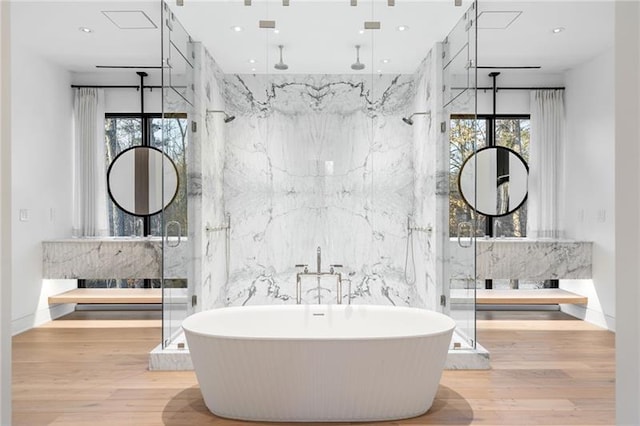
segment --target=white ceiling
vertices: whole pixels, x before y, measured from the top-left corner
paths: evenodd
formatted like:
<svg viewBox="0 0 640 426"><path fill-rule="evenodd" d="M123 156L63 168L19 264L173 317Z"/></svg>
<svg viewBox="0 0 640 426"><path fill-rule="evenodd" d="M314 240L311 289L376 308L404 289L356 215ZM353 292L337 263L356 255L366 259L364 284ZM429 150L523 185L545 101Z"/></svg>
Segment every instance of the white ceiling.
<svg viewBox="0 0 640 426"><path fill-rule="evenodd" d="M250 73L254 67L257 73L276 73L272 66L278 61L277 44L284 44L284 60L290 67L287 73L350 73L350 64L355 61L355 44L362 44L361 61L367 66L363 72L412 73L434 43L443 39L454 26L470 3L466 1L464 7L455 7L452 0L396 0L396 7L388 7L385 0L360 0L357 7L349 7L349 0L291 0L291 6L283 7L280 1L254 0L252 7L245 7L242 0L197 1L185 0L183 8L170 3L177 17L194 39L203 42L226 73ZM160 5L158 1L41 1L13 0L11 9L12 35L16 48L26 48L45 56L72 71L95 71L95 65L160 65L160 29L119 29L101 11L142 10L160 28ZM478 65L541 65L544 72L561 72L611 47L613 42L613 1L575 1L508 1L480 2L480 11L503 11L523 12L505 29L479 29ZM276 19L279 34L257 27L260 19ZM382 29L359 34L365 20L381 20ZM551 29L562 26L567 30L559 34L552 34ZM89 27L94 31L88 35L79 31L78 27ZM237 33L230 28L237 24L245 30ZM400 24L411 28L404 32L396 31ZM248 59L256 59L256 64L249 64ZM387 65L381 59L390 59ZM512 17L518 14L503 14Z"/></svg>

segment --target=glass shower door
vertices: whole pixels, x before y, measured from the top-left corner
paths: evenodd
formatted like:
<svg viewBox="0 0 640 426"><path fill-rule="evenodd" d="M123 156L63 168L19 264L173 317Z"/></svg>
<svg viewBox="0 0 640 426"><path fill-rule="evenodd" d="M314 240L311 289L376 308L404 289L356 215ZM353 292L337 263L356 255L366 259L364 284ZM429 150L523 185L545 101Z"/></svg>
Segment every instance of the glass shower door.
<svg viewBox="0 0 640 426"><path fill-rule="evenodd" d="M163 299L163 348L168 347L181 332L180 324L190 312L192 300L189 290L189 277L192 272L190 258L192 241L189 237L188 172L188 157L190 150L191 121L193 114L193 89L194 65L193 44L191 38L177 19L166 2L162 4L162 118L153 122L153 144L171 159L178 175L178 188L172 199L163 200L164 208L156 228L163 237L162 291ZM163 179L163 185L169 185L167 181ZM169 171L163 170L163 177Z"/></svg>
<svg viewBox="0 0 640 426"><path fill-rule="evenodd" d="M463 200L459 193L459 174L462 164L476 152L478 131L477 123L476 76L477 33L476 29L477 13L477 4L474 2L459 21L443 43L443 102L446 127L444 146L449 146L449 179L448 232L449 238L444 241L448 246L447 276L449 285L444 287L449 291L448 304L443 300L444 309L456 322L457 326L453 341L455 348L475 348L476 340L475 314L476 306L476 217L473 211ZM465 169L464 180L471 185L475 186L476 175L475 162L471 159Z"/></svg>

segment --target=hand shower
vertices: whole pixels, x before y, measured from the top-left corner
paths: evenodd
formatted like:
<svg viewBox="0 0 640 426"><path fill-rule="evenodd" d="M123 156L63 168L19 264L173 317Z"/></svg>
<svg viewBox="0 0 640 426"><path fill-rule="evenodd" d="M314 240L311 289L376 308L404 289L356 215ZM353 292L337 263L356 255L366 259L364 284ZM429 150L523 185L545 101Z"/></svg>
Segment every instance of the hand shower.
<svg viewBox="0 0 640 426"><path fill-rule="evenodd" d="M363 70L365 67L365 65L360 62L359 54L360 48L362 46L359 45L354 46L356 47L357 58L356 62L351 65L351 69L358 71Z"/></svg>
<svg viewBox="0 0 640 426"><path fill-rule="evenodd" d="M286 70L288 69L288 65L283 62L283 45L279 45L280 55L280 59L279 63L275 64L274 67L275 69L280 70Z"/></svg>

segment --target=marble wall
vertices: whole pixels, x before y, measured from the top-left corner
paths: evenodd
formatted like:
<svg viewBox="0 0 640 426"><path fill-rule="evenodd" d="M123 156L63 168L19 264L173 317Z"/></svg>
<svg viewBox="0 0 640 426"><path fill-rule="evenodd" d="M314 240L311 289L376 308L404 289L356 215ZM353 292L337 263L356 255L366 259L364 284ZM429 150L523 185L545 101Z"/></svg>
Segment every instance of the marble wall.
<svg viewBox="0 0 640 426"><path fill-rule="evenodd" d="M425 115L415 117L413 127L414 185L413 189L414 209L412 213L412 227L422 228L412 232L410 240L415 258L415 274L408 274L409 280L415 280L415 285L423 293L422 297L428 309L439 309L440 295L445 294L447 286L446 270L448 253L448 229L448 174L449 156L447 134L440 131L440 123L444 121L442 110L442 92L438 89L442 86L441 59L442 45L437 43L418 68L416 79L417 84L414 105L414 112L425 112Z"/></svg>
<svg viewBox="0 0 640 426"><path fill-rule="evenodd" d="M414 128L400 120L415 111L416 76L412 75L225 75L223 85L224 103L237 120L227 125L226 151L224 174L224 202L232 220L230 280L224 291L226 305L295 303L295 264L309 264L309 270L316 270L317 246L322 248L322 270L327 271L329 264L343 264L343 299L346 303L349 282L353 303L425 306L425 292L419 292L417 284L409 285L404 280L407 216L414 211ZM337 297L334 277L327 277L319 282L314 278L303 279L303 303L335 303Z"/></svg>
<svg viewBox="0 0 640 426"><path fill-rule="evenodd" d="M192 138L189 153L188 189L189 221L189 239L193 265L189 270L189 296L196 295L198 303L190 309L194 311L206 310L224 305L223 289L226 281L227 245L226 231L207 231L207 227L214 228L226 223L225 208L223 193L223 172L225 157L225 149L226 127L221 113L207 113L207 110L225 110L225 102L221 90L222 72L208 51L199 43L194 43L195 56L194 69L194 80L196 87L194 91L194 104L192 120L196 123L196 131L191 133Z"/></svg>

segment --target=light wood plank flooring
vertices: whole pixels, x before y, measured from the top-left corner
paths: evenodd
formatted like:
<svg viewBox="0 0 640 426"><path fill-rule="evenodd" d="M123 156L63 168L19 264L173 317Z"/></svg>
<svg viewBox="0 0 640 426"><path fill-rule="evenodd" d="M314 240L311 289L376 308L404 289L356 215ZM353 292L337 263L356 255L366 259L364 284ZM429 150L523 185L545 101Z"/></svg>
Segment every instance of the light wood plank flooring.
<svg viewBox="0 0 640 426"><path fill-rule="evenodd" d="M193 372L151 372L147 370L147 354L160 340L160 319L155 313L97 313L77 312L60 320L16 336L13 341L13 394L14 425L237 425L242 423L215 417L204 406ZM385 424L432 425L614 425L614 334L556 312L529 313L481 312L478 317L478 341L491 351L493 369L486 371L445 371L436 400L428 414L417 418Z"/></svg>

